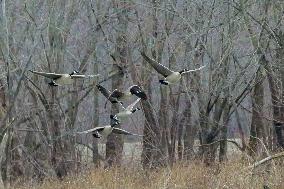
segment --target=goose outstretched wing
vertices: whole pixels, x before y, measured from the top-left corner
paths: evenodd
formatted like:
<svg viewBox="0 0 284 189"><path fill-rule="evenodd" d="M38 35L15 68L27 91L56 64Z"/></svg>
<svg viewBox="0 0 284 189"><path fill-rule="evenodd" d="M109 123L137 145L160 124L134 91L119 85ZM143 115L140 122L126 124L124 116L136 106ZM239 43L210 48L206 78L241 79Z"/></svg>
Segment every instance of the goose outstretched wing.
<svg viewBox="0 0 284 189"><path fill-rule="evenodd" d="M173 71L172 71L168 68L147 56L144 52L141 52L141 54L146 61L159 73L163 75L165 77L166 77L173 73Z"/></svg>
<svg viewBox="0 0 284 189"><path fill-rule="evenodd" d="M28 70L34 74L40 75L51 79L57 79L63 76L65 74L50 73L45 72L41 72L30 70Z"/></svg>
<svg viewBox="0 0 284 189"><path fill-rule="evenodd" d="M77 132L77 134L87 134L92 132L101 131L106 127L103 126L101 127L96 127L88 130Z"/></svg>
<svg viewBox="0 0 284 189"><path fill-rule="evenodd" d="M144 135L135 134L119 128L113 128L113 131L112 132L116 134L130 135L135 136L141 136L141 137Z"/></svg>
<svg viewBox="0 0 284 189"><path fill-rule="evenodd" d="M111 94L111 92L102 86L101 85L97 85L98 90L107 98L109 98Z"/></svg>
<svg viewBox="0 0 284 189"><path fill-rule="evenodd" d="M100 74L90 75L85 75L75 74L70 76L72 77L70 78L76 78L74 79L79 78L91 78L100 76Z"/></svg>
<svg viewBox="0 0 284 189"><path fill-rule="evenodd" d="M205 65L203 66L202 66L196 69L188 70L190 69L185 69L183 73L186 73L198 71L206 67L206 65Z"/></svg>
<svg viewBox="0 0 284 189"><path fill-rule="evenodd" d="M112 93L108 90L100 85L97 85L98 90L112 103L119 103L123 106L121 102L119 100L118 102L118 98L117 97L113 97L112 94L114 93Z"/></svg>

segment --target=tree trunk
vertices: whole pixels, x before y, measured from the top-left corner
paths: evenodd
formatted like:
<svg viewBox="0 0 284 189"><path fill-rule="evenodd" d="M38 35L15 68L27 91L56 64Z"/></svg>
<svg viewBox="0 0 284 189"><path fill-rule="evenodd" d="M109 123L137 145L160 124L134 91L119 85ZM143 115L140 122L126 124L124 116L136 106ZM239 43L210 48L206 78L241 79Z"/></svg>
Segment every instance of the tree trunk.
<svg viewBox="0 0 284 189"><path fill-rule="evenodd" d="M157 158L161 165L164 166L168 164L168 145L167 140L169 125L169 117L168 98L168 86L160 86L160 92L161 96L159 113L158 114L159 118L158 121L160 129L160 137L161 141L159 146L157 146L159 150Z"/></svg>
<svg viewBox="0 0 284 189"><path fill-rule="evenodd" d="M284 105L283 107L284 101L284 86L283 88L284 82L284 70L282 69L280 69L281 83L282 87L281 96L281 105L280 109L281 113L281 125L280 122L276 123L275 127L275 131L277 135L278 141L278 145L284 148L284 110ZM284 44L284 32L280 30L278 30L277 33L277 35L281 45L281 48L277 49L276 52L276 57L278 65L282 65L284 60L284 48L283 50Z"/></svg>
<svg viewBox="0 0 284 189"><path fill-rule="evenodd" d="M209 129L204 132L202 136L202 144L208 144L213 143L215 139L218 135L220 132L220 125L219 125L223 112L227 105L227 98L222 99L224 100L218 100L218 101L215 105L213 116L213 120L212 125ZM208 165L209 165L215 161L216 157L216 152L218 145L219 144L212 144L214 145L205 146L203 150L203 152L204 162ZM210 123L210 122L205 123L207 124L211 124ZM207 125L207 129L208 127L208 125Z"/></svg>
<svg viewBox="0 0 284 189"><path fill-rule="evenodd" d="M172 94L172 92L171 90L170 97L170 102L171 106L170 106L173 112L172 121L171 120L170 130L168 134L169 136L167 139L168 144L169 161L172 166L175 161L176 163L176 151L178 136L178 127L179 113L181 90L181 84L178 90L178 95L176 96Z"/></svg>
<svg viewBox="0 0 284 189"><path fill-rule="evenodd" d="M123 68L127 63L127 57L128 57L127 53L128 49L127 42L127 33L128 21L128 17L127 15L129 10L127 9L128 5L128 3L123 1L124 2L120 2L116 1L114 6L115 9L120 10L117 16L118 18L118 30L116 42L117 43L116 48L116 53L114 53L120 56L118 57L114 57L118 60L120 60L120 64L121 64ZM107 162L109 166L116 165L120 165L122 156L123 148L123 143L122 136L120 135L115 135L111 134L108 138L106 145L106 156ZM112 90L117 89L121 89L123 80L120 78L116 79L112 79ZM119 108L118 104L114 104L116 105L112 105L112 109L111 113L115 115L118 111L119 113Z"/></svg>
<svg viewBox="0 0 284 189"><path fill-rule="evenodd" d="M191 111L192 107L191 104L190 99L187 98L186 101L186 107L183 113L183 117L180 123L180 126L178 127L184 127L185 131L184 138L184 158L185 160L189 160L193 158L194 154L194 142L196 138L197 131L197 125L191 123Z"/></svg>
<svg viewBox="0 0 284 189"><path fill-rule="evenodd" d="M229 108L230 107L226 106L223 114L223 125L221 127L220 136L221 134L220 138L222 141L220 143L219 158L219 162L223 162L223 161L227 160L227 146L228 130L228 125L230 110L229 112Z"/></svg>
<svg viewBox="0 0 284 189"><path fill-rule="evenodd" d="M263 133L263 129L262 110L264 102L264 92L262 82L258 82L261 80L261 70L260 68L257 72L256 81L254 82L256 82L252 96L252 121L250 131L249 145L250 149L249 154L252 156L259 155L259 142L257 138L261 139L262 141Z"/></svg>
<svg viewBox="0 0 284 189"><path fill-rule="evenodd" d="M94 92L93 103L94 101L94 109L93 126L95 127L99 125L99 92L97 88L98 87L95 87ZM93 140L92 138L93 158L93 162L96 167L99 166L99 157L98 144L98 140L93 137L92 136ZM98 66L99 62L97 61L95 62L93 69L94 73L98 73ZM95 54L94 57L95 55L94 59L97 60L97 59Z"/></svg>

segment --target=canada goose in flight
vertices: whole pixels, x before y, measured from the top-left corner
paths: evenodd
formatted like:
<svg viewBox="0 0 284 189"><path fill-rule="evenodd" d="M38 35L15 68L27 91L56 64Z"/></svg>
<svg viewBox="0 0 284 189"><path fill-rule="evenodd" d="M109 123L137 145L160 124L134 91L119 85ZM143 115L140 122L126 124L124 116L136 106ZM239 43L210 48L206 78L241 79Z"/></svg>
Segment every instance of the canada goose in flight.
<svg viewBox="0 0 284 189"><path fill-rule="evenodd" d="M81 78L85 78L99 76L99 74L95 75L80 75L78 71L73 71L72 73L68 74L49 73L45 72L41 72L30 70L29 71L35 74L43 76L51 79L52 81L48 83L48 84L52 86L67 85L71 84L75 81L73 79Z"/></svg>
<svg viewBox="0 0 284 189"><path fill-rule="evenodd" d="M116 122L111 125L109 125L98 127L84 131L80 132L76 132L79 134L85 134L92 133L93 137L98 138L104 137L105 138L110 134L113 132L113 133L118 134L128 135L137 136L143 136L141 135L135 134L119 128L115 127L115 126L119 124Z"/></svg>
<svg viewBox="0 0 284 189"><path fill-rule="evenodd" d="M177 72L178 71L173 71L168 68L165 66L161 64L147 56L144 52L141 52L141 54L146 61L159 73L163 75L166 78L162 80L159 80L160 83L165 85L177 83L181 78L183 74L200 70L204 68L206 66L202 66L199 68L191 70L185 69L182 70Z"/></svg>
<svg viewBox="0 0 284 189"><path fill-rule="evenodd" d="M116 89L112 92L111 92L102 86L101 85L97 85L98 90L112 103L119 103L123 104L120 102L129 98L133 95L135 95L139 98L144 99L142 100L147 100L147 96L145 92L137 85L134 85L130 87L126 90L125 91L121 91L117 89Z"/></svg>
<svg viewBox="0 0 284 189"><path fill-rule="evenodd" d="M141 109L137 107L138 108L133 109L136 104L142 99L138 98L137 100L125 108L123 109L125 110L121 111L114 115L110 115L110 119L114 121L119 123L120 121L125 119L135 112L136 111Z"/></svg>

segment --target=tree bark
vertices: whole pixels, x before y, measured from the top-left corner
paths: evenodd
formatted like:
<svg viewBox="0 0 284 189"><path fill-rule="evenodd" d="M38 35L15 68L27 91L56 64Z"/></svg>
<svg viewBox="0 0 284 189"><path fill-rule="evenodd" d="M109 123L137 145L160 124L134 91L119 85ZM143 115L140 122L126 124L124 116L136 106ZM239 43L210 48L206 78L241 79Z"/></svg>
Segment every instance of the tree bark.
<svg viewBox="0 0 284 189"><path fill-rule="evenodd" d="M252 121L250 131L249 145L250 149L249 154L252 156L259 154L259 147L257 139L258 138L262 140L263 134L263 129L262 110L264 102L263 96L264 98L264 93L263 84L258 82L261 78L261 70L260 68L257 72L256 81L254 82L256 82L252 96Z"/></svg>
<svg viewBox="0 0 284 189"><path fill-rule="evenodd" d="M93 98L94 106L94 117L93 126L95 127L99 125L99 92L97 88L95 88L94 91L94 100ZM93 156L93 162L96 167L100 166L99 165L99 157L98 144L98 140L93 137L92 136L93 140L92 138ZM94 73L98 73L98 63L97 61L95 65L94 63L93 71L94 69ZM96 58L95 56L95 60L97 60Z"/></svg>
<svg viewBox="0 0 284 189"><path fill-rule="evenodd" d="M124 2L114 1L115 5L114 6L115 9L120 10L120 11L117 16L118 16L118 33L117 33L115 54L120 56L119 57L115 57L120 63L122 67L126 65L127 63L127 57L128 57L127 53L128 49L127 42L127 33L128 21L128 17L127 15L129 11L127 8L128 7L127 2ZM123 148L123 143L122 136L118 135L115 135L111 134L108 138L106 145L106 156L107 162L109 166L116 165L120 166L122 156ZM112 79L112 90L117 89L121 89L123 80L120 78L116 79ZM115 114L120 111L119 110L119 105L117 104L113 104L111 114Z"/></svg>

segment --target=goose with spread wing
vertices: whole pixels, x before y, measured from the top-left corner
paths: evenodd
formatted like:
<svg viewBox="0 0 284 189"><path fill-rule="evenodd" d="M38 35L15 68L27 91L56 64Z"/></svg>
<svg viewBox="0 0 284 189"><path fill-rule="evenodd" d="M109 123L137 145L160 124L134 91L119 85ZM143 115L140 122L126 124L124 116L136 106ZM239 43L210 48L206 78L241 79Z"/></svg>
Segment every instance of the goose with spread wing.
<svg viewBox="0 0 284 189"><path fill-rule="evenodd" d="M46 72L42 72L30 70L28 70L34 74L38 75L43 76L52 80L52 81L48 83L48 84L52 86L67 85L71 84L75 81L72 79L85 78L89 78L99 76L99 74L95 75L80 75L78 71L74 71L69 74L50 73Z"/></svg>
<svg viewBox="0 0 284 189"><path fill-rule="evenodd" d="M138 110L140 110L140 108L138 107L134 109L134 106L142 99L138 98L137 100L125 108L123 109L125 110L121 111L114 115L110 115L110 119L116 122L120 122L120 121L125 119Z"/></svg>
<svg viewBox="0 0 284 189"><path fill-rule="evenodd" d="M128 99L133 95L138 96L136 97L140 98L144 100L147 100L147 96L145 92L142 89L142 88L137 85L133 85L126 90L125 91L121 91L117 89L116 89L112 92L111 92L102 86L101 85L97 85L98 90L112 103L118 103L120 102Z"/></svg>
<svg viewBox="0 0 284 189"><path fill-rule="evenodd" d="M149 57L143 52L141 52L142 57L159 73L164 76L164 78L163 80L159 80L160 83L166 85L177 83L181 79L182 75L186 73L193 72L203 69L206 66L202 66L196 69L191 70L187 69L184 69L180 71L173 71L168 68L165 66L159 63L153 59Z"/></svg>
<svg viewBox="0 0 284 189"><path fill-rule="evenodd" d="M112 133L126 135L139 136L143 136L141 135L132 133L122 129L115 127L115 126L119 124L116 122L110 125L103 126L90 129L85 131L79 132L76 133L79 134L85 134L92 133L93 137L98 138L105 138Z"/></svg>

